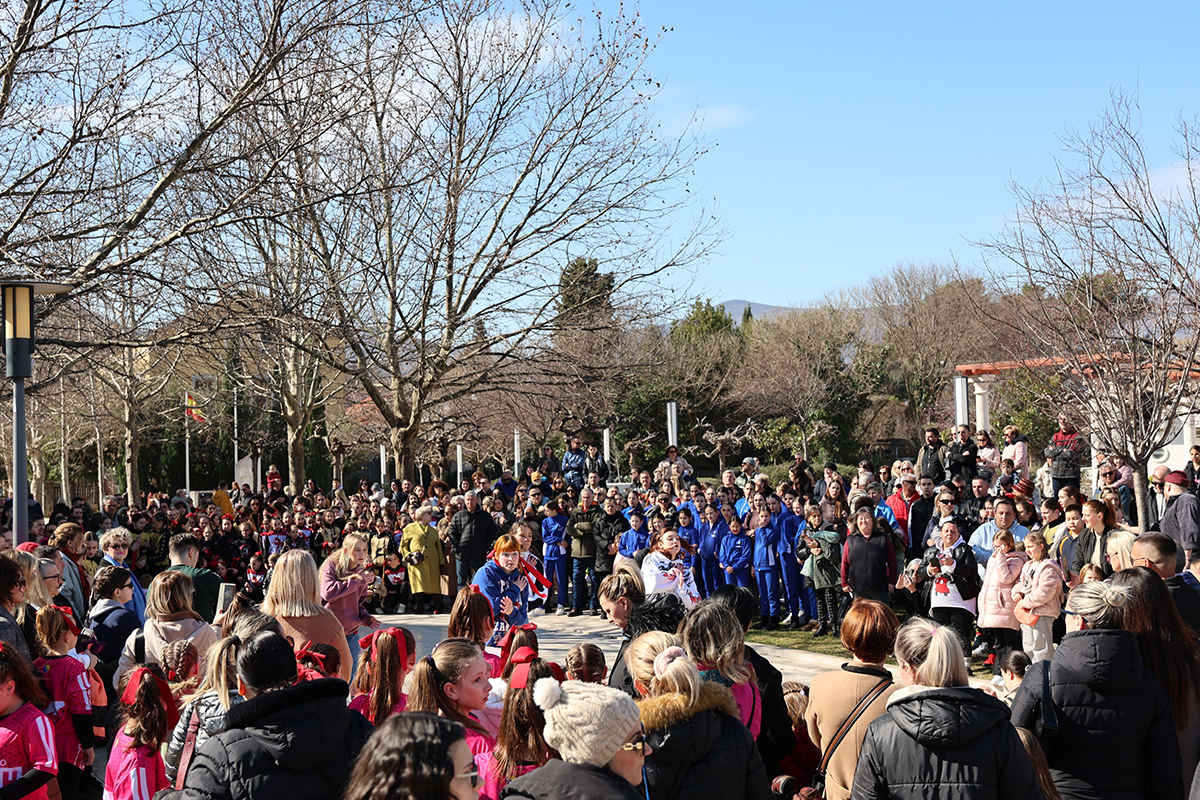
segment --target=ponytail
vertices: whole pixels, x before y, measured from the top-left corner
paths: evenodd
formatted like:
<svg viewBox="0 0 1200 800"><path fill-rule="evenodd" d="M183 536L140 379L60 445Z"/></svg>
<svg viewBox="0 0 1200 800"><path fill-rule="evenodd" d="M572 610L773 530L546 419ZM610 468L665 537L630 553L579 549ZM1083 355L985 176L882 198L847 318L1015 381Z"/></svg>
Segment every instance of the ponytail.
<svg viewBox="0 0 1200 800"><path fill-rule="evenodd" d="M611 574L604 578L597 590L599 597L605 598L614 603L623 598L628 599L635 608L645 602L645 587L641 573L633 569L626 564L622 564Z"/></svg>
<svg viewBox="0 0 1200 800"><path fill-rule="evenodd" d="M698 701L703 681L694 662L688 659L681 645L681 640L674 635L659 631L651 631L641 635L630 644L625 653L624 660L630 673L647 691L650 696L672 693L683 695L689 708Z"/></svg>
<svg viewBox="0 0 1200 800"><path fill-rule="evenodd" d="M378 631L379 635L374 635L372 644L361 651L354 686L356 694L366 694L369 698L366 710L367 720L377 726L386 720L399 703L403 693L403 687L408 665L407 646L400 644L404 641L403 632L396 629L386 629L397 633L393 634Z"/></svg>
<svg viewBox="0 0 1200 800"><path fill-rule="evenodd" d="M960 638L952 629L937 624L925 618L915 617L902 625L896 637L895 653L897 660L915 669L915 681L922 686L941 687L969 686L969 679Z"/></svg>
<svg viewBox="0 0 1200 800"><path fill-rule="evenodd" d="M173 727L170 717L175 710L175 701L163 679L159 676L157 667L128 670L123 676L117 688L125 733L131 737L134 747L143 746L155 751L159 748Z"/></svg>

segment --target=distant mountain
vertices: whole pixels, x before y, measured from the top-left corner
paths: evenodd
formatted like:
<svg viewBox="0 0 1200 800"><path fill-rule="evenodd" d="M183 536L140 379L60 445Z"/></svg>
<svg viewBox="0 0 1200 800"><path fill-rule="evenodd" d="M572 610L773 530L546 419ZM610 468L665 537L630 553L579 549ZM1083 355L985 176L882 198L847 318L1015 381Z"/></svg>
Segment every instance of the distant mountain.
<svg viewBox="0 0 1200 800"><path fill-rule="evenodd" d="M791 309L786 307L776 306L738 299L724 302L720 304L724 309L736 322L741 320L745 308L749 306L754 317L759 319L781 313L785 313Z"/></svg>

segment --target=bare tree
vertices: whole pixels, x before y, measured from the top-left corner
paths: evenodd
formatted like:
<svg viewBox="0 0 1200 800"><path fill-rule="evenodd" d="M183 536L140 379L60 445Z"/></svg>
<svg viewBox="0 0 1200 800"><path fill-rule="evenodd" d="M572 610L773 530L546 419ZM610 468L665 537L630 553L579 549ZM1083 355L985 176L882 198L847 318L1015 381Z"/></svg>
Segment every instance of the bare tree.
<svg viewBox="0 0 1200 800"><path fill-rule="evenodd" d="M375 126L361 148L366 168L382 187L397 187L372 197L372 204L348 204L343 224L326 226L317 258L327 267L330 291L338 297L338 333L349 356L338 365L356 376L387 422L398 474L411 474L423 426L430 408L491 389L508 364L552 349L552 331L565 311L558 305L560 271L574 253L583 252L620 267L609 292L619 298L664 271L684 268L703 254L712 240L710 220L682 224L687 176L703 149L691 133L664 139L648 113L655 86L643 69L652 42L635 18L576 20L563 0L536 0L516 8L490 0L439 4L417 31L403 82L373 83Z"/></svg>
<svg viewBox="0 0 1200 800"><path fill-rule="evenodd" d="M861 291L857 304L864 313L864 339L877 342L884 348L885 384L893 394L908 405L909 424L916 440L920 428L932 421L952 422L950 397L955 365L984 360L995 350L993 339L975 309L986 309L983 284L977 276L962 275L951 266L932 263L923 265L909 264L900 265L886 275L871 280Z"/></svg>
<svg viewBox="0 0 1200 800"><path fill-rule="evenodd" d="M1136 103L1118 94L1111 108L1086 130L1067 139L1068 162L1059 164L1057 179L1045 191L1013 187L1020 205L1008 228L988 245L990 276L996 291L1005 293L1002 306L988 313L998 344L1024 367L1015 376L1032 392L1079 420L1105 452L1121 455L1134 471L1139 524L1150 518L1146 471L1150 455L1174 438L1193 403L1200 371L1200 320L1197 313L1200 266L1200 143L1191 124L1179 126L1180 186L1159 186L1147 161L1136 125Z"/></svg>

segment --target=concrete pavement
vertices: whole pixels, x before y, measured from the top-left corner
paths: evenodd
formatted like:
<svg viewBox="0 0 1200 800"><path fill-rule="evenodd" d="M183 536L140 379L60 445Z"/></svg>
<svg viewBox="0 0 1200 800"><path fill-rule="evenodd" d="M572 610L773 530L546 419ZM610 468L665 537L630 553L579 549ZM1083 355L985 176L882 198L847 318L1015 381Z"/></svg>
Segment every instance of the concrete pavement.
<svg viewBox="0 0 1200 800"><path fill-rule="evenodd" d="M538 626L539 651L543 657L561 664L570 648L579 643L589 642L597 645L604 651L610 672L620 646L621 632L606 620L588 615L573 617L550 615L535 611L529 620ZM815 675L840 668L844 660L834 656L762 644L752 644L755 650L765 657L783 673L784 681L796 681L808 684ZM378 615L379 619L387 626L403 626L412 631L416 639L418 658L430 653L434 645L446 636L446 614L427 615Z"/></svg>

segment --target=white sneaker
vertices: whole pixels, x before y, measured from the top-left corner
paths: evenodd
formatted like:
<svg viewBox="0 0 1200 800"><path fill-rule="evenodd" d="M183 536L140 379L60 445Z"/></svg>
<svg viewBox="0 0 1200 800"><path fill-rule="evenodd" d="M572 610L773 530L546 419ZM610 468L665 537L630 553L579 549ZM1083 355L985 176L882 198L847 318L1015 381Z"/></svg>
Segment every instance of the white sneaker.
<svg viewBox="0 0 1200 800"><path fill-rule="evenodd" d="M780 621L780 626L785 626L790 624L792 620L792 614L789 613L788 616Z"/></svg>
<svg viewBox="0 0 1200 800"><path fill-rule="evenodd" d="M988 645L984 643L975 648L971 653L972 656L981 657L985 656L990 653L990 649Z"/></svg>
<svg viewBox="0 0 1200 800"><path fill-rule="evenodd" d="M565 616L567 613L567 608L559 606L555 613L556 616Z"/></svg>

